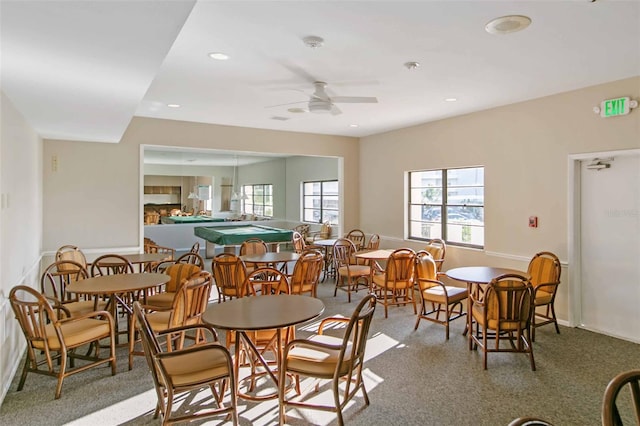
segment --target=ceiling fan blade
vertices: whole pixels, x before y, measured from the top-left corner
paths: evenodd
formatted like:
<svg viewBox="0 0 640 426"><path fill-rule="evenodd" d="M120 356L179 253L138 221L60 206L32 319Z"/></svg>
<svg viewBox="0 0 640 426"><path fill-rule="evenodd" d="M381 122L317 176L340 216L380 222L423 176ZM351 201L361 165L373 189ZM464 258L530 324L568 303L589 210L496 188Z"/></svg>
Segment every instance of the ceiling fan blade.
<svg viewBox="0 0 640 426"><path fill-rule="evenodd" d="M331 97L331 101L334 103L377 103L378 101L376 97L353 97L338 96L334 97Z"/></svg>
<svg viewBox="0 0 640 426"><path fill-rule="evenodd" d="M330 114L333 115L338 115L342 114L342 111L336 106L332 104L331 107Z"/></svg>
<svg viewBox="0 0 640 426"><path fill-rule="evenodd" d="M287 103L265 106L265 108L271 108L283 106L292 105L303 103L307 103L309 101L307 100L303 100L305 101L300 101Z"/></svg>

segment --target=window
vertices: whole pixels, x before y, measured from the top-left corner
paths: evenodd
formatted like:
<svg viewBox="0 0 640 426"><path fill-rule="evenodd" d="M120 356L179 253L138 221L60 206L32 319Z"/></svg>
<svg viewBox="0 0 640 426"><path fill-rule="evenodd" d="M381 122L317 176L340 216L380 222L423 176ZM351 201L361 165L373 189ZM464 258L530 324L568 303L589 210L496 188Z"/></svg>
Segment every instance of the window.
<svg viewBox="0 0 640 426"><path fill-rule="evenodd" d="M427 240L434 238L441 238L450 244L474 247L484 247L484 167L446 169L409 172L409 203L408 226L410 239Z"/></svg>
<svg viewBox="0 0 640 426"><path fill-rule="evenodd" d="M253 185L242 185L242 211L246 214L251 214L268 217L273 217L273 184L257 184Z"/></svg>
<svg viewBox="0 0 640 426"><path fill-rule="evenodd" d="M329 222L333 225L338 224L339 210L339 186L337 180L329 181L303 182L302 222L309 222L320 223Z"/></svg>

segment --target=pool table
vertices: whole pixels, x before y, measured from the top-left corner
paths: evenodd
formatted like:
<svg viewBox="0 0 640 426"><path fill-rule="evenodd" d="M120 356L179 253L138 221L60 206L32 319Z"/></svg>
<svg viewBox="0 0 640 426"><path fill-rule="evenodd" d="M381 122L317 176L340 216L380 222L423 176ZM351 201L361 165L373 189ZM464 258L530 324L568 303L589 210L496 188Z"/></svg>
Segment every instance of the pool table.
<svg viewBox="0 0 640 426"><path fill-rule="evenodd" d="M161 216L161 224L178 224L189 223L212 222L223 222L226 220L222 218L215 218L208 216Z"/></svg>
<svg viewBox="0 0 640 426"><path fill-rule="evenodd" d="M228 226L208 227L200 226L194 228L194 234L206 241L206 258L214 257L215 253L215 245L220 245L225 246L225 251L235 251L235 246L241 245L244 241L250 238L260 238L271 246L270 251L278 251L278 244L282 242L291 242L293 230L287 229L283 229L259 225L240 225L236 226Z"/></svg>

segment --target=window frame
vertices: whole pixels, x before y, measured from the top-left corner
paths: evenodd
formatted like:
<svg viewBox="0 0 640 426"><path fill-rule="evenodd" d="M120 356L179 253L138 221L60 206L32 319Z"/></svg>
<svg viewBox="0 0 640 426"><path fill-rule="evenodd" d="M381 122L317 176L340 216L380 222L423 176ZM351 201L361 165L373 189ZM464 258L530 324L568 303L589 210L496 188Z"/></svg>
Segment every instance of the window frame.
<svg viewBox="0 0 640 426"><path fill-rule="evenodd" d="M406 221L407 239L418 241L429 241L433 238L412 235L412 222L418 222L440 225L440 237L449 245L480 249L484 249L486 241L486 222L484 219L485 205L485 182L484 173L485 167L481 165L476 166L458 167L416 170L406 172L407 186L407 208ZM475 223L471 226L483 228L483 233L482 244L476 244L450 240L448 229L449 225L459 225L459 223L452 223L447 219L449 208L459 208L461 207L477 208L481 209L481 224ZM421 202L417 203L412 203L412 190L422 187L412 187L412 173L440 172L440 186L434 187L442 190L440 203L425 203ZM482 184L456 185L450 185L448 181L448 172L455 170L466 170L469 169L482 169ZM469 187L482 188L482 203L462 203L459 201L449 201L449 189L459 187ZM436 207L440 209L440 221L426 220L421 216L419 219L412 217L412 207L423 206Z"/></svg>
<svg viewBox="0 0 640 426"><path fill-rule="evenodd" d="M301 215L300 220L304 223L313 223L322 224L325 213L327 211L335 212L336 220L330 220L331 225L339 225L340 205L340 194L338 189L337 194L325 194L324 188L325 184L330 183L335 184L339 187L339 179L328 179L324 180L303 181L301 184L301 209L300 213ZM309 210L314 211L319 209L319 221L311 221L305 220L305 212ZM320 195L313 194L307 195L305 191L308 184L320 184ZM337 198L337 207L334 209L324 207L324 198L329 196ZM307 197L319 197L319 207L309 208L305 207L305 201Z"/></svg>
<svg viewBox="0 0 640 426"><path fill-rule="evenodd" d="M246 214L251 214L263 217L273 218L275 214L269 215L266 214L266 208L270 206L273 213L274 211L274 192L273 184L247 184L241 186L241 211ZM256 187L262 187L262 193L261 195L263 202L256 202ZM247 201L251 200L250 206L253 206L252 213L247 213L246 209ZM255 212L255 205L262 206L262 214L257 215ZM265 202L265 194L270 194L271 200L270 204ZM247 195L246 187L251 187L251 196ZM270 187L270 191L266 191L266 187ZM245 196L250 198L245 199Z"/></svg>

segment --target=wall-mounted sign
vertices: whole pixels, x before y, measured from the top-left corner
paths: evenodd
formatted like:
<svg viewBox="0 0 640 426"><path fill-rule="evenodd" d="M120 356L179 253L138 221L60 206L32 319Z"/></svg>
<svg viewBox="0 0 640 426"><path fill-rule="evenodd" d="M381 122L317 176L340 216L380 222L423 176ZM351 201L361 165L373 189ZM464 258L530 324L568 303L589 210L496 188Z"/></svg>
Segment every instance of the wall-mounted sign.
<svg viewBox="0 0 640 426"><path fill-rule="evenodd" d="M635 108L639 105L637 101L633 100L629 97L622 97L618 98L605 100L601 102L600 106L594 108L594 113L599 113L601 117L605 118L618 116L625 115L629 114L632 108Z"/></svg>

